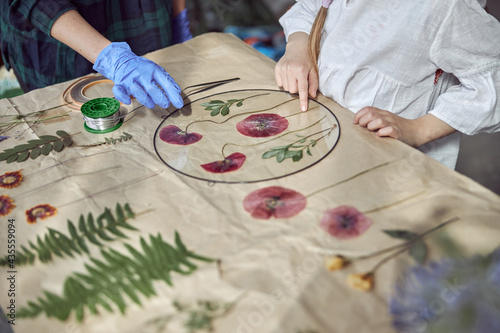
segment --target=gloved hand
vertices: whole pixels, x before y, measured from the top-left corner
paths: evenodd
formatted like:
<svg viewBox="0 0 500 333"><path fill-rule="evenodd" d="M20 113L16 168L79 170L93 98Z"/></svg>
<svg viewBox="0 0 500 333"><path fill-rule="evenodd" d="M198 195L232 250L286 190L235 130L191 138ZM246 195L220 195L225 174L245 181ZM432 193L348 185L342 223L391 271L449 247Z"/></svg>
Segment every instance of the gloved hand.
<svg viewBox="0 0 500 333"><path fill-rule="evenodd" d="M112 43L101 51L97 58L93 68L95 70L114 82L113 92L117 100L127 104L131 103L130 95L133 95L140 103L149 108L154 108L156 104L163 108L167 108L172 103L175 107L180 108L183 106L183 100L180 94L181 90L175 81L163 68L152 61L134 54L127 43Z"/></svg>
<svg viewBox="0 0 500 333"><path fill-rule="evenodd" d="M187 13L187 9L184 10L174 17L172 25L173 33L172 31L173 36L173 40L174 44L181 43L186 41L192 39L192 35L190 29L189 21Z"/></svg>

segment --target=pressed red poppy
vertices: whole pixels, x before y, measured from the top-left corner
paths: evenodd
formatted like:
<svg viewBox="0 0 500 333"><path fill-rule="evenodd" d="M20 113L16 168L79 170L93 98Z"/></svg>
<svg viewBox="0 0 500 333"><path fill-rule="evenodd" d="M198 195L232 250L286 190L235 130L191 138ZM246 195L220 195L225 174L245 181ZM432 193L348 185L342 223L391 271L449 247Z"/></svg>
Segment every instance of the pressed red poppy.
<svg viewBox="0 0 500 333"><path fill-rule="evenodd" d="M180 128L174 125L170 125L163 127L160 131L159 136L161 140L165 142L170 144L181 145L189 145L197 142L202 139L202 135L197 133L189 133L180 129Z"/></svg>
<svg viewBox="0 0 500 333"><path fill-rule="evenodd" d="M240 168L246 160L246 156L244 154L236 152L228 156L222 160L216 161L201 165L202 168L207 171L213 173L222 173L234 171Z"/></svg>
<svg viewBox="0 0 500 333"><path fill-rule="evenodd" d="M6 216L6 215L10 214L10 213L15 206L13 203L13 199L6 195L1 195L0 198L0 217Z"/></svg>
<svg viewBox="0 0 500 333"><path fill-rule="evenodd" d="M252 115L239 122L236 126L237 130L242 134L246 136L253 137L266 137L273 136L282 132L288 128L289 123L287 119L277 114L268 113L266 114L260 114Z"/></svg>
<svg viewBox="0 0 500 333"><path fill-rule="evenodd" d="M372 220L352 206L339 206L339 207L326 211L320 223L320 227L332 236L341 239L349 239L357 237L364 233L372 224Z"/></svg>
<svg viewBox="0 0 500 333"><path fill-rule="evenodd" d="M281 218L289 218L294 216L301 212L306 207L307 201L306 197L299 193L293 190L277 186L272 186L254 191L245 197L243 204L245 210L250 213L252 217L259 219L269 219L270 217Z"/></svg>
<svg viewBox="0 0 500 333"><path fill-rule="evenodd" d="M20 170L17 171L13 172L7 172L4 174L0 176L0 187L5 188L12 188L18 186L21 182L23 177Z"/></svg>
<svg viewBox="0 0 500 333"><path fill-rule="evenodd" d="M57 211L58 210L54 207L50 205L46 204L42 204L34 207L26 211L26 214L28 223L32 224L36 223L37 219L39 218L42 220L48 218L48 217L56 215Z"/></svg>

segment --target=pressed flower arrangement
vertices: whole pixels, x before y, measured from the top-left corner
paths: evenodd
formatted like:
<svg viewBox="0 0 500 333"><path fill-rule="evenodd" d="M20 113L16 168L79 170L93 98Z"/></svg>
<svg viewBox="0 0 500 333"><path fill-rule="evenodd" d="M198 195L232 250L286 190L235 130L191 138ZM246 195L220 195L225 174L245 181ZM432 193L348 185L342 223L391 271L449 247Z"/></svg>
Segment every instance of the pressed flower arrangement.
<svg viewBox="0 0 500 333"><path fill-rule="evenodd" d="M253 89L223 92L196 100L171 114L160 124L155 134L154 143L156 153L167 166L184 175L209 182L234 183L250 183L280 178L306 169L322 160L333 150L340 136L340 130L337 118L328 108L312 99L309 112L301 112L298 99L282 91Z"/></svg>

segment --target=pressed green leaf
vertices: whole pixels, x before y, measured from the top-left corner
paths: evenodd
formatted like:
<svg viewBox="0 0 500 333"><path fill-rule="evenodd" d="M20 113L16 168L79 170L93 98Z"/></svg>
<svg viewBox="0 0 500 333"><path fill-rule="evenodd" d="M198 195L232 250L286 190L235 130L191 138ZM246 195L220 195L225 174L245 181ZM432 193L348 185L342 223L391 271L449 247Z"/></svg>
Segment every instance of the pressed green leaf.
<svg viewBox="0 0 500 333"><path fill-rule="evenodd" d="M277 155L281 151L277 150L273 150L265 152L262 156L263 159L268 159L273 157Z"/></svg>
<svg viewBox="0 0 500 333"><path fill-rule="evenodd" d="M72 141L71 137L65 137L62 141L64 146L67 147L71 146L73 143L73 139Z"/></svg>
<svg viewBox="0 0 500 333"><path fill-rule="evenodd" d="M15 162L18 159L19 155L17 154L13 154L15 155L11 155L6 161L6 163L10 164L11 163Z"/></svg>
<svg viewBox="0 0 500 333"><path fill-rule="evenodd" d="M383 232L393 238L407 240L411 240L418 236L418 234L405 230L401 230L396 229L392 230L383 230Z"/></svg>
<svg viewBox="0 0 500 333"><path fill-rule="evenodd" d="M419 240L417 240L409 249L409 254L417 263L422 265L425 264L427 257L428 250L426 245L423 241Z"/></svg>
<svg viewBox="0 0 500 333"><path fill-rule="evenodd" d="M56 131L56 134L61 137L69 137L70 135L70 134L63 130L60 130Z"/></svg>
<svg viewBox="0 0 500 333"><path fill-rule="evenodd" d="M307 146L306 151L309 156L312 156L312 154L310 150L310 147L308 147Z"/></svg>
<svg viewBox="0 0 500 333"><path fill-rule="evenodd" d="M224 116L228 115L230 110L228 105L226 105L222 107L221 110L221 115Z"/></svg>
<svg viewBox="0 0 500 333"><path fill-rule="evenodd" d="M229 103L233 103L238 102L241 100L239 99L230 99L226 101Z"/></svg>
<svg viewBox="0 0 500 333"><path fill-rule="evenodd" d="M42 154L46 156L51 152L53 148L52 144L48 143L43 146L42 145L41 152Z"/></svg>
<svg viewBox="0 0 500 333"><path fill-rule="evenodd" d="M107 241L112 241L115 239L106 234L104 230L100 229L97 229L96 231L100 238Z"/></svg>
<svg viewBox="0 0 500 333"><path fill-rule="evenodd" d="M109 138L105 137L105 140L107 144L111 144L111 140Z"/></svg>
<svg viewBox="0 0 500 333"><path fill-rule="evenodd" d="M29 140L27 141L28 143L36 146L45 144L46 142L43 140L37 139L33 139L35 140Z"/></svg>
<svg viewBox="0 0 500 333"><path fill-rule="evenodd" d="M293 162L297 162L301 160L303 156L303 152L304 151L300 150L292 157L292 160Z"/></svg>
<svg viewBox="0 0 500 333"><path fill-rule="evenodd" d="M37 145L31 144L22 144L13 148L14 151L18 153L23 152L27 150L33 149L33 148L37 147Z"/></svg>
<svg viewBox="0 0 500 333"><path fill-rule="evenodd" d="M286 150L285 155L285 159L290 158L292 158L296 156L299 152L300 151L292 150L294 151Z"/></svg>
<svg viewBox="0 0 500 333"><path fill-rule="evenodd" d="M39 137L40 139L46 141L44 142L50 141L54 141L59 139L58 137L51 135L43 135Z"/></svg>
<svg viewBox="0 0 500 333"><path fill-rule="evenodd" d="M34 159L38 158L41 154L41 149L37 147L33 149L30 154L30 158L34 160Z"/></svg>
<svg viewBox="0 0 500 333"><path fill-rule="evenodd" d="M4 161L8 159L8 158L13 155L9 153L1 153L0 156L0 161Z"/></svg>
<svg viewBox="0 0 500 333"><path fill-rule="evenodd" d="M101 246L104 244L100 243L96 237L97 229L96 230L94 219L92 214L89 214L87 218L87 226L88 226L86 235L89 240L90 241L96 245Z"/></svg>
<svg viewBox="0 0 500 333"><path fill-rule="evenodd" d="M47 247L47 249L51 254L53 253L59 257L62 257L62 255L57 245L56 240L55 240L51 237L50 233L46 234L45 233L44 243Z"/></svg>
<svg viewBox="0 0 500 333"><path fill-rule="evenodd" d="M122 133L126 136L127 140L132 138L132 135L128 134L130 133L124 132Z"/></svg>
<svg viewBox="0 0 500 333"><path fill-rule="evenodd" d="M241 107L243 104L244 103L240 101L240 102L236 104L237 107Z"/></svg>
<svg viewBox="0 0 500 333"><path fill-rule="evenodd" d="M285 160L286 150L282 150L277 154L276 158L279 163L283 162Z"/></svg>
<svg viewBox="0 0 500 333"><path fill-rule="evenodd" d="M23 151L25 152L21 152L18 157L17 160L18 163L26 161L29 157L30 156L30 152L28 151Z"/></svg>
<svg viewBox="0 0 500 333"><path fill-rule="evenodd" d="M96 300L98 304L102 306L104 308L109 312L112 313L113 311L111 307L105 300L100 297L99 296Z"/></svg>
<svg viewBox="0 0 500 333"><path fill-rule="evenodd" d="M117 236L121 238L128 238L125 234L120 231L115 225L109 225L106 227L107 231L108 231Z"/></svg>
<svg viewBox="0 0 500 333"><path fill-rule="evenodd" d="M56 152L59 152L63 150L64 149L64 145L62 141L60 140L53 142L53 147Z"/></svg>
<svg viewBox="0 0 500 333"><path fill-rule="evenodd" d="M129 218L133 218L135 217L135 213L132 210L129 204L128 203L124 205L124 209L127 217Z"/></svg>
<svg viewBox="0 0 500 333"><path fill-rule="evenodd" d="M220 112L221 107L216 107L218 108L214 108L212 112L210 114L211 116L215 116L219 114Z"/></svg>

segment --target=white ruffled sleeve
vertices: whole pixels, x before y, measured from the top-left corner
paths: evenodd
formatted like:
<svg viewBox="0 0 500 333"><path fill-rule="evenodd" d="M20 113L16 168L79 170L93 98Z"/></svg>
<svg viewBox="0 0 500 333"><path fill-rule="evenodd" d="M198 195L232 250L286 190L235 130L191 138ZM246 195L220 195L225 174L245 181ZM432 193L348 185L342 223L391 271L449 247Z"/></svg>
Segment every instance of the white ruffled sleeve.
<svg viewBox="0 0 500 333"><path fill-rule="evenodd" d="M431 60L440 68L446 72L452 73L459 79L461 84L450 88L438 98L433 109L429 112L459 131L466 134L471 135L481 132L490 132L500 131L500 23L494 18L486 13L476 0L442 1L444 7L440 15L445 15L440 27L436 35L430 51Z"/></svg>
<svg viewBox="0 0 500 333"><path fill-rule="evenodd" d="M321 0L306 0L302 1L298 0L296 4L291 7L280 19L279 21L284 30L285 35L287 40L289 35L295 32L304 32L309 34L312 26L314 22L316 16L320 8L321 4Z"/></svg>

